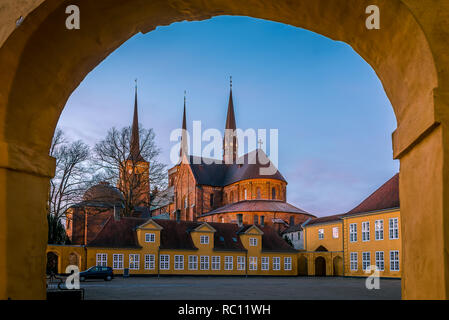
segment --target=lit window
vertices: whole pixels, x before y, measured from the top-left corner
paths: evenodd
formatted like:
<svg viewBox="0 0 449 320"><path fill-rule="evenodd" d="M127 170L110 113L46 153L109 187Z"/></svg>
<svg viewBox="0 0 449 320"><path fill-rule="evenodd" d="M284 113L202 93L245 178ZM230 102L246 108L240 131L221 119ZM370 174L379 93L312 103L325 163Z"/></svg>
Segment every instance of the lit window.
<svg viewBox="0 0 449 320"><path fill-rule="evenodd" d="M284 257L284 270L292 270L292 258L290 257Z"/></svg>
<svg viewBox="0 0 449 320"><path fill-rule="evenodd" d="M145 257L145 269L148 270L154 270L155 268L155 255L153 254L146 254Z"/></svg>
<svg viewBox="0 0 449 320"><path fill-rule="evenodd" d="M249 240L250 246L257 246L257 238L250 238Z"/></svg>
<svg viewBox="0 0 449 320"><path fill-rule="evenodd" d="M184 256L182 255L175 255L174 258L174 269L177 270L183 270L184 268Z"/></svg>
<svg viewBox="0 0 449 320"><path fill-rule="evenodd" d="M357 271L358 269L358 253L354 252L351 252L350 255L350 267L351 271Z"/></svg>
<svg viewBox="0 0 449 320"><path fill-rule="evenodd" d="M184 199L184 208L188 208L188 199L186 196Z"/></svg>
<svg viewBox="0 0 449 320"><path fill-rule="evenodd" d="M389 238L392 239L399 239L398 219L399 218L390 218L389 221Z"/></svg>
<svg viewBox="0 0 449 320"><path fill-rule="evenodd" d="M225 270L233 270L233 256L225 256L225 267L224 265Z"/></svg>
<svg viewBox="0 0 449 320"><path fill-rule="evenodd" d="M209 244L209 236L201 235L200 238L200 244Z"/></svg>
<svg viewBox="0 0 449 320"><path fill-rule="evenodd" d="M333 235L333 238L336 239L339 237L339 228L337 227L333 227L332 231Z"/></svg>
<svg viewBox="0 0 449 320"><path fill-rule="evenodd" d="M247 197L247 189L244 189L244 198L246 201Z"/></svg>
<svg viewBox="0 0 449 320"><path fill-rule="evenodd" d="M138 254L130 254L129 257L129 269L132 270L139 270L140 259L140 255Z"/></svg>
<svg viewBox="0 0 449 320"><path fill-rule="evenodd" d="M145 242L155 242L155 234L153 233L146 233L145 236Z"/></svg>
<svg viewBox="0 0 449 320"><path fill-rule="evenodd" d="M200 270L209 270L209 256L201 256L200 259Z"/></svg>
<svg viewBox="0 0 449 320"><path fill-rule="evenodd" d="M212 256L211 261L211 266L212 270L220 270L220 256Z"/></svg>
<svg viewBox="0 0 449 320"><path fill-rule="evenodd" d="M197 270L198 268L198 257L195 255L189 255L189 270Z"/></svg>
<svg viewBox="0 0 449 320"><path fill-rule="evenodd" d="M97 253L96 256L96 265L98 266L102 266L106 267L107 265L107 254L103 253Z"/></svg>
<svg viewBox="0 0 449 320"><path fill-rule="evenodd" d="M324 229L319 229L318 232L318 239L324 239Z"/></svg>
<svg viewBox="0 0 449 320"><path fill-rule="evenodd" d="M237 269L240 270L245 270L245 256L238 256L237 259Z"/></svg>
<svg viewBox="0 0 449 320"><path fill-rule="evenodd" d="M280 257L273 257L273 270L280 270Z"/></svg>
<svg viewBox="0 0 449 320"><path fill-rule="evenodd" d="M123 269L123 254L113 254L113 269Z"/></svg>
<svg viewBox="0 0 449 320"><path fill-rule="evenodd" d="M375 223L375 240L383 240L384 238L384 227L383 220L376 220Z"/></svg>
<svg viewBox="0 0 449 320"><path fill-rule="evenodd" d="M265 271L269 270L269 257L261 257L261 270Z"/></svg>
<svg viewBox="0 0 449 320"><path fill-rule="evenodd" d="M370 252L363 252L362 255L362 268L364 271L369 269L368 268L370 267L371 263L371 257Z"/></svg>
<svg viewBox="0 0 449 320"><path fill-rule="evenodd" d="M390 270L393 271L398 271L400 270L399 265L399 251L395 250L394 251L390 251Z"/></svg>
<svg viewBox="0 0 449 320"><path fill-rule="evenodd" d="M168 255L160 255L160 269L163 270L169 270L170 268L170 256Z"/></svg>
<svg viewBox="0 0 449 320"><path fill-rule="evenodd" d="M384 252L382 251L378 251L375 253L376 265L377 270L382 271L384 270Z"/></svg>
<svg viewBox="0 0 449 320"><path fill-rule="evenodd" d="M357 240L357 224L355 223L351 224L350 225L350 242L356 242Z"/></svg>
<svg viewBox="0 0 449 320"><path fill-rule="evenodd" d="M249 257L249 270L257 270L257 257Z"/></svg>
<svg viewBox="0 0 449 320"><path fill-rule="evenodd" d="M368 222L362 222L362 241L369 241L370 239L370 223Z"/></svg>

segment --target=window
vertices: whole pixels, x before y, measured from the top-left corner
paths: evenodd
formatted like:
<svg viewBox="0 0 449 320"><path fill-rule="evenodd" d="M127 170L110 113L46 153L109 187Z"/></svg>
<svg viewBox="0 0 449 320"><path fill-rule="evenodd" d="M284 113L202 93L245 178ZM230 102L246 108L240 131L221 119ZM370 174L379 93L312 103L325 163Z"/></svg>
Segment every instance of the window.
<svg viewBox="0 0 449 320"><path fill-rule="evenodd" d="M261 270L265 271L269 270L269 257L261 257Z"/></svg>
<svg viewBox="0 0 449 320"><path fill-rule="evenodd" d="M384 252L382 251L378 251L375 253L376 265L377 270L382 271L384 270Z"/></svg>
<svg viewBox="0 0 449 320"><path fill-rule="evenodd" d="M249 241L250 246L257 246L257 240L259 239L255 238L250 238Z"/></svg>
<svg viewBox="0 0 449 320"><path fill-rule="evenodd" d="M256 215L254 215L254 224L258 224L258 216Z"/></svg>
<svg viewBox="0 0 449 320"><path fill-rule="evenodd" d="M362 241L369 241L370 239L370 223L368 222L362 222Z"/></svg>
<svg viewBox="0 0 449 320"><path fill-rule="evenodd" d="M97 253L96 256L96 265L99 266L107 266L107 254L105 253Z"/></svg>
<svg viewBox="0 0 449 320"><path fill-rule="evenodd" d="M123 254L113 254L113 269L123 269Z"/></svg>
<svg viewBox="0 0 449 320"><path fill-rule="evenodd" d="M351 271L357 271L358 269L358 253L354 252L351 252L350 255L350 267Z"/></svg>
<svg viewBox="0 0 449 320"><path fill-rule="evenodd" d="M273 186L272 191L272 199L276 199L276 190Z"/></svg>
<svg viewBox="0 0 449 320"><path fill-rule="evenodd" d="M261 198L261 190L259 187L256 189L257 199L259 199Z"/></svg>
<svg viewBox="0 0 449 320"><path fill-rule="evenodd" d="M356 242L357 240L357 224L355 223L351 224L350 225L350 242Z"/></svg>
<svg viewBox="0 0 449 320"><path fill-rule="evenodd" d="M200 259L200 269L203 270L209 270L209 256L201 256Z"/></svg>
<svg viewBox="0 0 449 320"><path fill-rule="evenodd" d="M155 268L155 255L153 254L146 254L145 257L145 263L144 268L147 270L154 270Z"/></svg>
<svg viewBox="0 0 449 320"><path fill-rule="evenodd" d="M334 240L335 238L336 240L339 236L339 228L337 227L333 227L332 232Z"/></svg>
<svg viewBox="0 0 449 320"><path fill-rule="evenodd" d="M184 208L188 208L188 198L186 197L184 197Z"/></svg>
<svg viewBox="0 0 449 320"><path fill-rule="evenodd" d="M189 270L197 270L198 268L198 256L194 255L189 255Z"/></svg>
<svg viewBox="0 0 449 320"><path fill-rule="evenodd" d="M247 189L244 189L244 200L248 199L247 198Z"/></svg>
<svg viewBox="0 0 449 320"><path fill-rule="evenodd" d="M201 235L200 238L200 243L203 244L209 244L209 236Z"/></svg>
<svg viewBox="0 0 449 320"><path fill-rule="evenodd" d="M383 240L384 238L384 229L383 220L376 220L375 223L375 240Z"/></svg>
<svg viewBox="0 0 449 320"><path fill-rule="evenodd" d="M213 207L214 205L214 194L212 194L214 193L210 194L210 207Z"/></svg>
<svg viewBox="0 0 449 320"><path fill-rule="evenodd" d="M174 258L174 269L177 270L183 270L184 268L184 256L182 255L175 255Z"/></svg>
<svg viewBox="0 0 449 320"><path fill-rule="evenodd" d="M168 255L160 255L160 269L163 270L169 270L170 262L170 256Z"/></svg>
<svg viewBox="0 0 449 320"><path fill-rule="evenodd" d="M390 218L389 221L389 238L392 239L399 239L398 222L398 218Z"/></svg>
<svg viewBox="0 0 449 320"><path fill-rule="evenodd" d="M233 203L234 201L234 193L232 190L230 193L230 203Z"/></svg>
<svg viewBox="0 0 449 320"><path fill-rule="evenodd" d="M212 256L211 266L212 270L220 270L220 256Z"/></svg>
<svg viewBox="0 0 449 320"><path fill-rule="evenodd" d="M227 270L233 270L233 256L225 256L225 264L224 269Z"/></svg>
<svg viewBox="0 0 449 320"><path fill-rule="evenodd" d="M362 255L362 268L364 271L369 269L371 263L371 259L370 252L363 252Z"/></svg>
<svg viewBox="0 0 449 320"><path fill-rule="evenodd" d="M324 239L324 229L319 229L318 232L318 239Z"/></svg>
<svg viewBox="0 0 449 320"><path fill-rule="evenodd" d="M292 258L290 257L284 257L284 270L292 270Z"/></svg>
<svg viewBox="0 0 449 320"><path fill-rule="evenodd" d="M145 242L155 242L155 234L153 233L146 233L145 236Z"/></svg>
<svg viewBox="0 0 449 320"><path fill-rule="evenodd" d="M249 257L249 270L257 270L257 257Z"/></svg>
<svg viewBox="0 0 449 320"><path fill-rule="evenodd" d="M129 269L132 270L139 270L140 259L140 255L138 254L129 254Z"/></svg>
<svg viewBox="0 0 449 320"><path fill-rule="evenodd" d="M237 269L240 270L245 270L245 256L238 256L237 259Z"/></svg>
<svg viewBox="0 0 449 320"><path fill-rule="evenodd" d="M394 251L390 251L390 270L393 271L399 271L399 251L395 250Z"/></svg>
<svg viewBox="0 0 449 320"><path fill-rule="evenodd" d="M293 226L295 224L294 217L295 216L290 216L289 219L289 226Z"/></svg>
<svg viewBox="0 0 449 320"><path fill-rule="evenodd" d="M273 257L273 270L280 270L280 257Z"/></svg>

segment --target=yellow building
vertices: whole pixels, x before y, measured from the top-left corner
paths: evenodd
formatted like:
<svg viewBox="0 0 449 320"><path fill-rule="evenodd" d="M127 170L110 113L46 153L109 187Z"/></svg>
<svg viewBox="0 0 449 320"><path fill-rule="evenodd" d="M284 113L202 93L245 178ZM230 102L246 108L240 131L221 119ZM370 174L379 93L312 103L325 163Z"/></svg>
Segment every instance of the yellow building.
<svg viewBox="0 0 449 320"><path fill-rule="evenodd" d="M373 273L368 271L377 268L379 276L401 278L401 243L399 197L399 175L397 174L373 193L355 208L344 214L313 219L304 226L305 237L305 251L299 253L299 274L318 275L368 276Z"/></svg>
<svg viewBox="0 0 449 320"><path fill-rule="evenodd" d="M48 245L47 255L54 257L54 266L58 273L64 273L66 267L70 264L76 264L83 270L95 265L112 267L115 274L123 274L124 270L128 269L131 275L268 275L297 275L297 251L289 246L271 227L259 225L241 225L226 223L214 223L171 220L158 220L135 218L125 218L115 219L111 217L104 225L101 231L86 245L79 246L61 245Z"/></svg>

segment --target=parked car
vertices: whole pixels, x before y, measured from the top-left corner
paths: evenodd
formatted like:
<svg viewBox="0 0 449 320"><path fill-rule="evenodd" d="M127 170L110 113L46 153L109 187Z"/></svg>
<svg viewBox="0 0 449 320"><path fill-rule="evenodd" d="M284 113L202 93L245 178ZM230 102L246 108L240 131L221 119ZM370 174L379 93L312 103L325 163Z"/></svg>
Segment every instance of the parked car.
<svg viewBox="0 0 449 320"><path fill-rule="evenodd" d="M79 277L80 281L84 281L87 279L104 279L105 281L109 281L113 279L114 278L113 271L111 267L97 266L93 266L87 270L80 272L80 273Z"/></svg>

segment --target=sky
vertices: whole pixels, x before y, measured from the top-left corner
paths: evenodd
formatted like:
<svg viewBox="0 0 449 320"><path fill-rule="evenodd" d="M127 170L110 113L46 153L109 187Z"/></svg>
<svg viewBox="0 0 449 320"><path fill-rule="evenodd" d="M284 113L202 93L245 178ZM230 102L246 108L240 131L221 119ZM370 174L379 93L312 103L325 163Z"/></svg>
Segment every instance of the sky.
<svg viewBox="0 0 449 320"><path fill-rule="evenodd" d="M193 120L201 120L203 130L210 128L224 130L229 93L229 76L233 78L233 94L237 127L243 129L279 129L279 169L288 182L286 201L317 216L348 212L399 170L399 162L392 159L391 135L397 125L393 110L380 81L372 68L348 45L306 30L274 22L244 17L221 16L198 22L182 22L158 28L148 34L137 34L126 42L89 73L68 100L58 124L71 139L80 139L92 146L105 137L109 127L119 128L131 125L134 99L134 79L138 79L139 122L146 128L154 128L157 143L162 150L159 160L171 167L170 150L176 142L170 142L170 133L181 126L184 92L187 91L187 127L191 131Z"/></svg>

